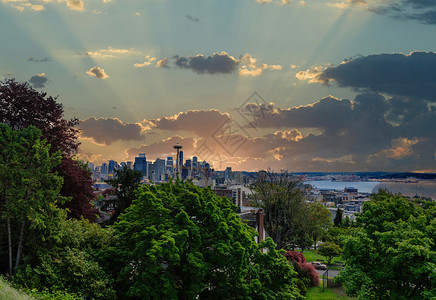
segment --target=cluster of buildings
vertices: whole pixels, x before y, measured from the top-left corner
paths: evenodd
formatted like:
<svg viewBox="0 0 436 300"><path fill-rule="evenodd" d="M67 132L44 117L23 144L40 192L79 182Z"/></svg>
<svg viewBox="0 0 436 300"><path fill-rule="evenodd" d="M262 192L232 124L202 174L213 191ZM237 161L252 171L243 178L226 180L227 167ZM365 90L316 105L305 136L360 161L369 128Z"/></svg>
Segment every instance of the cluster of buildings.
<svg viewBox="0 0 436 300"><path fill-rule="evenodd" d="M243 172L234 172L231 167L227 167L224 171L215 171L208 162L199 160L196 156L184 160L180 145L173 146L177 151L176 160L169 156L164 159L158 158L153 161L147 159L145 154L141 153L135 158L134 162L130 161L118 163L114 160L110 160L97 166L89 162L89 167L92 173L95 190L104 190L111 187L104 181L116 176L116 171L125 167L141 172L142 176L141 183L150 183L157 184L165 182L175 178L190 179L195 184L201 187L210 186L217 195L227 197L236 205L240 207L250 206L250 200L251 190L246 186L252 182L253 177L248 175Z"/></svg>
<svg viewBox="0 0 436 300"><path fill-rule="evenodd" d="M158 158L153 161L147 160L145 154L140 154L136 157L134 162L130 161L118 163L114 160L110 160L96 167L93 163L89 163L89 167L93 175L93 179L95 182L102 181L114 177L116 170L126 167L141 172L143 182L151 181L156 183L161 182L166 182L171 178L175 178L178 173L179 178L188 179L201 178L205 170L211 170L210 164L205 161L199 162L195 156L191 159L187 159L183 163L183 152L180 150L179 163L175 162L172 157L168 157L165 159Z"/></svg>
<svg viewBox="0 0 436 300"><path fill-rule="evenodd" d="M332 214L332 218L334 218L336 214L338 208L343 211L343 217L345 218L348 216L351 220L355 220L355 214L360 213L363 203L370 200L370 193L363 193L359 192L357 188L351 187L345 187L344 190L322 189L313 189L310 193L308 197L309 201L312 201L320 203L326 206L330 210Z"/></svg>

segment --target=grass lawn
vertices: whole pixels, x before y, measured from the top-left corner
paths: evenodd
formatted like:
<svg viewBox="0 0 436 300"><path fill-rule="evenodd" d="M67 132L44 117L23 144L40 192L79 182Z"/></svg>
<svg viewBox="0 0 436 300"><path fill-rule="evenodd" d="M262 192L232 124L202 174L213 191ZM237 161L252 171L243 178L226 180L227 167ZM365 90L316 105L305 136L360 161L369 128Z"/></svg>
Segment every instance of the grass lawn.
<svg viewBox="0 0 436 300"><path fill-rule="evenodd" d="M310 288L306 296L306 300L317 300L344 299L358 299L346 296L345 292L343 288L343 287L330 288L326 288L323 292L322 287L313 287L315 288Z"/></svg>
<svg viewBox="0 0 436 300"><path fill-rule="evenodd" d="M23 292L17 290L10 286L10 284L0 277L0 299L5 300L34 300L34 298L30 296L29 296Z"/></svg>
<svg viewBox="0 0 436 300"><path fill-rule="evenodd" d="M305 257L307 262L311 262L316 261L325 262L325 258L322 255L318 254L313 250L305 250L303 253ZM336 263L334 262L339 261L343 263L342 257L340 256L333 258L333 263Z"/></svg>

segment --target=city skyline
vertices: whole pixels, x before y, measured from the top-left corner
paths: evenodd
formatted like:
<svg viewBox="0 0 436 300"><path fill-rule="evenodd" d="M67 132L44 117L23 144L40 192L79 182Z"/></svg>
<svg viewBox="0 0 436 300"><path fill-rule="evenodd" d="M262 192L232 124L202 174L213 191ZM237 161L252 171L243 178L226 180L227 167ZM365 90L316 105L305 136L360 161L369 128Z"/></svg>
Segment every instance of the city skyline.
<svg viewBox="0 0 436 300"><path fill-rule="evenodd" d="M436 41L430 38L436 33L436 4L414 0L324 0L290 1L286 0L208 1L178 1L160 0L122 2L114 0L91 1L79 0L71 1L1 0L0 5L0 25L4 28L0 50L0 80L14 78L19 81L27 81L36 89L54 96L59 95L58 101L63 104L66 118L78 117L81 121L79 158L97 163L110 160L131 161L142 152L151 160L175 155L174 144L182 144L185 157L199 156L219 170L231 166L233 170L252 171L264 169L299 171L401 171L436 172L436 51Z"/></svg>

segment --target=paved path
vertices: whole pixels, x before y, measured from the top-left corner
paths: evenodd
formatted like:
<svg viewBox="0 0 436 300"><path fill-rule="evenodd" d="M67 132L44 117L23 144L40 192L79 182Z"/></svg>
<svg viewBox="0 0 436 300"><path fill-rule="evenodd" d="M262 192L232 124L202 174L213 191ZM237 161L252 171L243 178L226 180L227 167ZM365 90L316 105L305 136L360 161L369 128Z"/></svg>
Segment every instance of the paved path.
<svg viewBox="0 0 436 300"><path fill-rule="evenodd" d="M336 277L339 273L341 271L337 270L329 270L328 275L328 277ZM316 270L320 275L321 278L322 276L326 271L327 270L325 270Z"/></svg>

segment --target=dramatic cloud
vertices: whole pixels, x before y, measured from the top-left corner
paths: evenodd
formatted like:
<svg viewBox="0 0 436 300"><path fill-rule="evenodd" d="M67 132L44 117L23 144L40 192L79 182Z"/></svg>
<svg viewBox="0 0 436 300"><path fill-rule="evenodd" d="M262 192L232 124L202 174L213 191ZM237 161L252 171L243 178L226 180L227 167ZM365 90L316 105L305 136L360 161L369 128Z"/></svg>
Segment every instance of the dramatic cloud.
<svg viewBox="0 0 436 300"><path fill-rule="evenodd" d="M201 21L197 18L195 18L189 15L186 15L186 18L191 21L199 23Z"/></svg>
<svg viewBox="0 0 436 300"><path fill-rule="evenodd" d="M387 170L396 171L429 170L436 169L435 151L436 147L436 113L428 101L407 98L398 96L387 98L376 92L360 93L353 100L339 99L329 96L309 105L282 109L273 104L247 104L241 112L251 114L255 120L256 131L250 124L236 123L233 117L215 110L205 111L187 111L174 116L145 121L141 124L125 124L118 120L106 120L110 125L98 120L92 119L85 121L83 137L91 137L101 144L106 144L129 137L127 130L136 132L130 139L140 139L140 133L149 134L150 144L125 150L129 161L140 153L144 153L151 159L174 156L173 144L179 143L183 146L185 157L196 156L213 164L218 170L230 166L245 170L251 170L270 167L277 170L285 168L294 171L368 171ZM112 129L119 126L124 131ZM129 130L127 125L134 127Z"/></svg>
<svg viewBox="0 0 436 300"><path fill-rule="evenodd" d="M385 54L373 55L352 59L337 66L328 68L324 70L316 69L311 73L297 73L297 78L301 80L309 80L309 82L319 82L325 84L332 82L336 82L340 87L349 87L359 89L367 89L395 95L399 95L421 97L425 97L431 99L436 99L436 52L413 52L408 55L400 54Z"/></svg>
<svg viewBox="0 0 436 300"><path fill-rule="evenodd" d="M94 51L86 51L85 55L93 58L102 59L108 59L115 58L121 55L125 55L138 54L139 52L134 49L122 49L109 47L106 49L102 49Z"/></svg>
<svg viewBox="0 0 436 300"><path fill-rule="evenodd" d="M140 68L151 65L151 63L157 58L153 57L152 57L148 55L144 57L145 61L142 63L136 63L135 62L134 67L139 68Z"/></svg>
<svg viewBox="0 0 436 300"><path fill-rule="evenodd" d="M140 124L125 123L120 120L116 118L102 118L98 119L91 117L81 122L78 127L82 130L81 137L88 138L92 139L96 143L105 145L109 145L117 141L122 140L126 141L133 140L141 141L145 139L141 135L142 128Z"/></svg>
<svg viewBox="0 0 436 300"><path fill-rule="evenodd" d="M44 88L46 83L48 79L45 73L41 73L33 76L29 79L29 83L31 83L34 88Z"/></svg>
<svg viewBox="0 0 436 300"><path fill-rule="evenodd" d="M105 79L109 77L102 68L98 67L93 67L95 68L92 68L85 73L89 75L89 76L98 78L99 79Z"/></svg>
<svg viewBox="0 0 436 300"><path fill-rule="evenodd" d="M237 72L242 76L250 76L255 77L261 75L263 71L267 69L272 70L282 70L282 65L269 65L265 63L258 63L256 58L252 57L252 55L248 53L241 55L238 60L224 52L218 53L214 53L212 56L206 57L200 54L186 58L187 57L174 56L176 66L183 69L189 69L198 74L227 74Z"/></svg>
<svg viewBox="0 0 436 300"><path fill-rule="evenodd" d="M185 57L175 56L175 65L182 69L190 69L194 72L198 74L226 74L236 72L239 61L234 58L223 51L224 52L219 53L215 53L211 56L206 57L200 54L195 56Z"/></svg>
<svg viewBox="0 0 436 300"><path fill-rule="evenodd" d="M171 68L168 65L168 59L166 58L164 58L158 61L157 62L155 66L157 68Z"/></svg>
<svg viewBox="0 0 436 300"><path fill-rule="evenodd" d="M28 59L29 62L48 62L51 60L47 57L41 59L37 59L32 56L31 55Z"/></svg>
<svg viewBox="0 0 436 300"><path fill-rule="evenodd" d="M229 115L220 112L216 110L192 110L180 113L172 117L165 117L154 120L145 121L144 126L154 129L173 131L184 131L193 133L199 137L210 137L214 131L216 131L222 124L230 119Z"/></svg>

